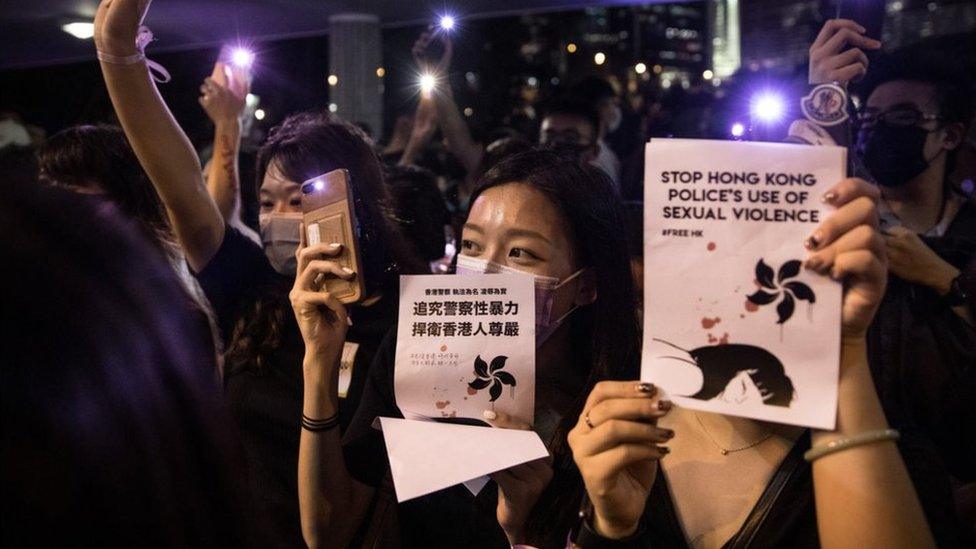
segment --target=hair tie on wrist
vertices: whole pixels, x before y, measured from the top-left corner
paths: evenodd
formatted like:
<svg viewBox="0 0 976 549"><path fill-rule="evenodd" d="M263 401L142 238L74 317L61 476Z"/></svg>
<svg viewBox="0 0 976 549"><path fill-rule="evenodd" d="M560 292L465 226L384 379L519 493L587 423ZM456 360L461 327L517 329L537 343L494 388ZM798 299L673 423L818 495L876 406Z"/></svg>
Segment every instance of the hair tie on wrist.
<svg viewBox="0 0 976 549"><path fill-rule="evenodd" d="M319 432L326 431L340 424L339 414L337 413L330 417L322 420L314 419L310 418L303 413L300 424L301 428L311 432Z"/></svg>
<svg viewBox="0 0 976 549"><path fill-rule="evenodd" d="M878 442L893 441L897 441L901 435L897 430L889 428L869 431L846 438L834 440L806 451L803 458L808 462L812 462L825 456L852 448Z"/></svg>
<svg viewBox="0 0 976 549"><path fill-rule="evenodd" d="M153 80L159 83L168 83L171 79L171 75L161 64L147 58L144 52L146 47L154 38L153 34L149 28L145 26L140 26L135 42L137 53L129 56L117 56L100 51L96 52L97 57L100 61L111 64L126 65L130 65L145 61L147 67Z"/></svg>

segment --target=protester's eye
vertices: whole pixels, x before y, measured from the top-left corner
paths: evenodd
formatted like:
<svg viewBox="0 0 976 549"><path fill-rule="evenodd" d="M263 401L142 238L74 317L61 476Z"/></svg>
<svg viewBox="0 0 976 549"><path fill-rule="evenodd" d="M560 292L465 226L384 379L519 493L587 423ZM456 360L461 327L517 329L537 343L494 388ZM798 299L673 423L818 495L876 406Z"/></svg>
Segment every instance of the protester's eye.
<svg viewBox="0 0 976 549"><path fill-rule="evenodd" d="M476 251L479 245L471 240L466 239L462 239L461 244L463 250Z"/></svg>
<svg viewBox="0 0 976 549"><path fill-rule="evenodd" d="M290 200L289 204L292 206L296 207L300 207L301 205L301 199L299 198L294 198Z"/></svg>
<svg viewBox="0 0 976 549"><path fill-rule="evenodd" d="M537 255L524 248L514 247L509 251L509 257L513 258L528 259L532 259L536 260L541 259Z"/></svg>
<svg viewBox="0 0 976 549"><path fill-rule="evenodd" d="M260 202L260 208L263 209L268 210L272 209L274 205L272 201L268 200L264 200Z"/></svg>

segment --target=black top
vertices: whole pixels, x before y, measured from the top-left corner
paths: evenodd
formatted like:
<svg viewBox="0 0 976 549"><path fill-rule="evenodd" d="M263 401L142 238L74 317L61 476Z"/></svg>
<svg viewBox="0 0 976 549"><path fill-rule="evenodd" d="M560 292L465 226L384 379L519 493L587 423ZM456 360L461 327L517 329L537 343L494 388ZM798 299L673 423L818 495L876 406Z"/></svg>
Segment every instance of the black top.
<svg viewBox="0 0 976 549"><path fill-rule="evenodd" d="M247 455L248 481L255 520L267 522L276 547L305 547L301 532L297 487L297 467L303 394L303 364L304 346L286 294L294 280L274 271L261 248L234 228L228 226L219 250L197 277L215 312L223 336L228 339L236 322L251 311L258 300L267 298L280 315L282 325L280 341L263 359L264 365L252 364L228 365L225 380L225 392L228 404L239 429ZM353 366L353 379L347 398L340 401L340 417L343 429L350 422L358 403L375 350L395 318L395 299L385 299L372 308L350 308L352 323L345 340L360 344Z"/></svg>
<svg viewBox="0 0 976 549"><path fill-rule="evenodd" d="M738 532L723 544L723 548L767 547L820 548L815 509L812 469L803 458L803 453L810 448L809 432L805 432L783 460ZM919 484L913 465L932 458L924 440L908 435L899 441L898 446L912 477L928 521L939 547L964 547L953 512L951 494L939 490L946 487ZM689 547L663 471L659 472L646 506L639 535L624 542L604 544L608 547L685 549ZM590 541L583 548L604 546L603 540L591 532L578 539Z"/></svg>
<svg viewBox="0 0 976 549"><path fill-rule="evenodd" d="M465 549L488 548L508 548L509 544L496 518L497 490L493 483L488 483L476 498L463 486L456 486L405 502L398 505L399 538L403 547L460 547ZM377 351L363 391L361 403L345 434L344 443L345 458L351 475L359 481L379 489L390 469L382 433L371 426L376 417L402 418L394 398L394 372L396 333L394 328L388 334Z"/></svg>
<svg viewBox="0 0 976 549"><path fill-rule="evenodd" d="M926 435L935 443L942 461L952 474L964 482L976 481L976 396L976 330L960 317L931 289L890 275L887 291L867 335L869 364L885 414L892 427L904 432L913 431ZM967 199L942 237L923 237L924 243L943 259L961 270L976 256L976 203ZM970 313L976 315L976 308L969 303Z"/></svg>

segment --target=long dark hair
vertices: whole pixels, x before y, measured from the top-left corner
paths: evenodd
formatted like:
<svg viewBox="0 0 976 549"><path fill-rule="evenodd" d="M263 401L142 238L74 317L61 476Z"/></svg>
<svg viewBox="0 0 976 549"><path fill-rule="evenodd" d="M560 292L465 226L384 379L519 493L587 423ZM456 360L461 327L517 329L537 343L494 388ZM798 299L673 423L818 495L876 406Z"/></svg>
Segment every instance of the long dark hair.
<svg viewBox="0 0 976 549"><path fill-rule="evenodd" d="M426 265L418 259L413 247L403 236L393 221L395 216L390 197L384 183L381 163L361 130L326 113L306 112L288 117L281 125L273 129L258 153L255 192L259 190L267 171L273 164L284 177L299 184L314 176L341 168L349 170L353 191L355 213L359 224L358 235L367 295L383 295L394 301L398 292L398 274L428 273ZM287 286L270 288L239 320L230 336L227 354L228 374L250 364L263 368L268 354L280 344L286 325L294 321L285 299Z"/></svg>
<svg viewBox="0 0 976 549"><path fill-rule="evenodd" d="M215 358L206 319L188 304L176 276L144 236L109 201L87 202L58 189L43 189L33 183L0 185L0 261L4 261L6 278L0 289L0 342L4 351L0 388L2 412L3 546L53 546L79 543L95 546L260 546L246 519L246 493L242 488L243 456L214 377Z"/></svg>
<svg viewBox="0 0 976 549"><path fill-rule="evenodd" d="M161 200L130 146L121 128L104 124L71 126L50 137L37 150L39 173L41 181L75 190L88 190L103 193L125 214L132 218L151 239L158 246L167 250L175 242Z"/></svg>
<svg viewBox="0 0 976 549"><path fill-rule="evenodd" d="M485 174L471 197L471 204L487 189L516 182L529 185L545 194L562 213L569 225L580 266L592 271L597 287L597 298L593 304L581 308L569 317L576 363L570 366L579 369L586 381L573 406L563 418L550 444L554 459L554 478L535 507L529 521L530 541L545 547L561 545L576 518L584 488L566 439L577 420L587 396L597 382L604 380L636 379L638 375L640 340L635 295L627 248L623 207L608 176L601 170L568 155L546 149L534 149L505 158Z"/></svg>

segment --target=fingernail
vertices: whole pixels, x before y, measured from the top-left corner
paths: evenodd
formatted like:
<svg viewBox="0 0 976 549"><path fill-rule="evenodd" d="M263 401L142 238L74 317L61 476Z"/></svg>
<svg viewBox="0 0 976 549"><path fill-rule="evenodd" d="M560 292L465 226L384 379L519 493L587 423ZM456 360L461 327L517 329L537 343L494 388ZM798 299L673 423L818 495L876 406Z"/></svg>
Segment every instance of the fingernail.
<svg viewBox="0 0 976 549"><path fill-rule="evenodd" d="M348 274L354 274L354 271L348 267L342 267L343 272L347 273Z"/></svg>
<svg viewBox="0 0 976 549"><path fill-rule="evenodd" d="M331 249L332 248L338 248L342 245L340 243L334 242L330 244Z"/></svg>
<svg viewBox="0 0 976 549"><path fill-rule="evenodd" d="M674 437L675 436L675 432L673 430L669 429L665 429L664 431L664 435L663 436L668 439L670 439Z"/></svg>
<svg viewBox="0 0 976 549"><path fill-rule="evenodd" d="M671 401L667 400L662 400L658 402L658 409L661 411L669 411L671 410L673 405Z"/></svg>
<svg viewBox="0 0 976 549"><path fill-rule="evenodd" d="M664 446L659 446L658 448L660 453L665 455L670 453L670 449L668 447Z"/></svg>
<svg viewBox="0 0 976 549"><path fill-rule="evenodd" d="M804 245L806 249L811 250L818 248L823 238L821 231L816 231L811 235L804 241Z"/></svg>
<svg viewBox="0 0 976 549"><path fill-rule="evenodd" d="M483 415L484 419L489 420L493 420L497 419L497 415L494 411L490 410L484 410Z"/></svg>
<svg viewBox="0 0 976 549"><path fill-rule="evenodd" d="M654 393L656 389L652 383L644 382L640 382L636 384L636 390L641 393L650 394Z"/></svg>
<svg viewBox="0 0 976 549"><path fill-rule="evenodd" d="M836 192L832 191L827 191L822 197L822 203L831 203L836 200L838 196Z"/></svg>

